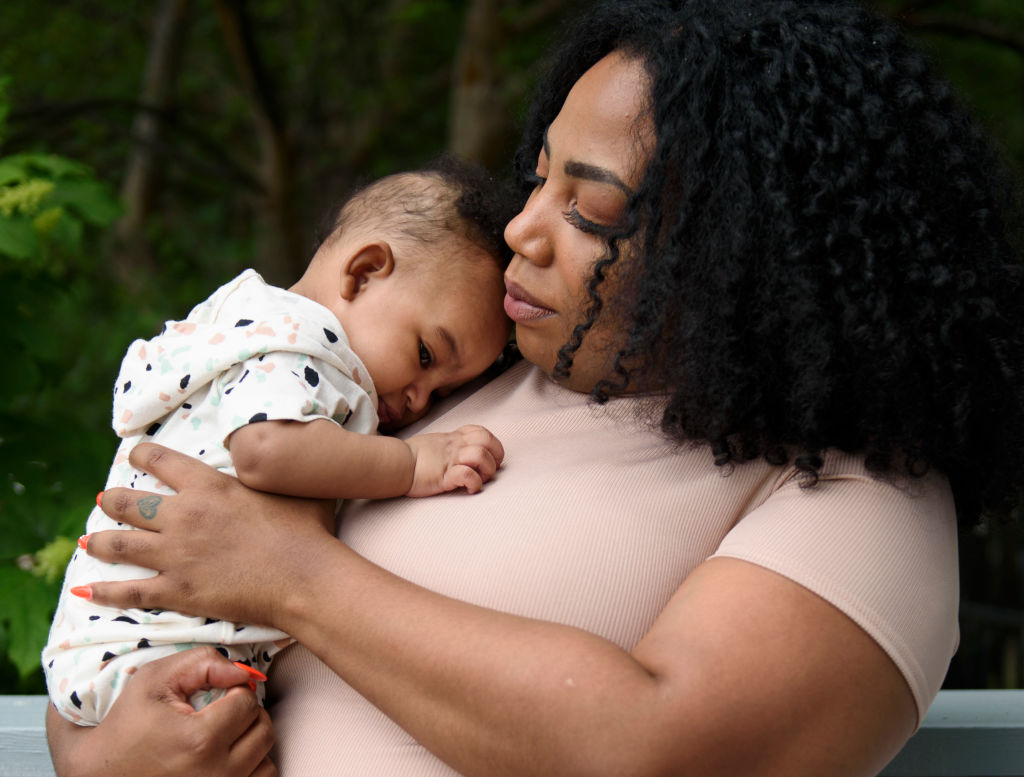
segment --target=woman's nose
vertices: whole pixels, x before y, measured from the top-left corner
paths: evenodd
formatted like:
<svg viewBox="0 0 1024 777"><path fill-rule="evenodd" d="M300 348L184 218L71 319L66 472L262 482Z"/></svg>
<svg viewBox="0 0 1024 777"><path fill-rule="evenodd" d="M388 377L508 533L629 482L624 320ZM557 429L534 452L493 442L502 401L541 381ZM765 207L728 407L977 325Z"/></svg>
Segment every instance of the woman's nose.
<svg viewBox="0 0 1024 777"><path fill-rule="evenodd" d="M532 193L521 211L507 225L504 234L505 240L514 253L535 264L549 264L552 258L551 238L544 205L545 201L542 190L538 188Z"/></svg>

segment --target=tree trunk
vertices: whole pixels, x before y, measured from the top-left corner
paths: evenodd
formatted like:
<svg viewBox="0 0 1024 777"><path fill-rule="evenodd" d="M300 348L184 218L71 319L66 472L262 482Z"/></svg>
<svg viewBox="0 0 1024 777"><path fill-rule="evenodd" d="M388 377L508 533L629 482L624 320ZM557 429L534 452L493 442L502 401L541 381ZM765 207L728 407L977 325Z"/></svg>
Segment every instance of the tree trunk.
<svg viewBox="0 0 1024 777"><path fill-rule="evenodd" d="M499 170L507 165L512 124L502 86L502 75L499 70L497 53L503 38L503 27L500 15L501 5L500 0L472 0L469 6L455 63L448 134L448 147L455 154L463 158L481 163L493 170Z"/></svg>
<svg viewBox="0 0 1024 777"><path fill-rule="evenodd" d="M294 199L294 171L284 119L279 109L271 83L251 33L244 0L216 0L216 8L227 49L236 66L241 81L252 103L260 150L259 177L263 184L264 196L263 203L269 232L259 242L254 263L269 282L281 285L290 285L304 268L306 259Z"/></svg>
<svg viewBox="0 0 1024 777"><path fill-rule="evenodd" d="M114 270L121 281L130 287L135 287L137 275L153 270L153 259L145 234L145 224L155 206L161 175L163 158L159 150L164 130L162 117L171 106L181 52L188 0L162 0L155 18L140 98L141 107L132 126L133 149L127 163L121 189L121 197L125 210L115 227L116 248L113 253Z"/></svg>

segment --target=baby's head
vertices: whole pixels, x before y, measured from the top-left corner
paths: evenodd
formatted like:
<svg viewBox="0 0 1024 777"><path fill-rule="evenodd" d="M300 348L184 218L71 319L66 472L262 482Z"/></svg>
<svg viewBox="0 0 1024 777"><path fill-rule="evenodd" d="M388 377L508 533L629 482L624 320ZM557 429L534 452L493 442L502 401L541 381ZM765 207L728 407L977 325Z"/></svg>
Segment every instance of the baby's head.
<svg viewBox="0 0 1024 777"><path fill-rule="evenodd" d="M292 290L326 306L337 316L356 355L364 362L379 395L380 429L390 432L424 416L433 400L481 374L494 363L507 342L511 326L503 311L503 274L510 257L501 233L515 211L514 204L485 172L447 158L427 169L387 176L355 192L343 203L306 271Z"/></svg>

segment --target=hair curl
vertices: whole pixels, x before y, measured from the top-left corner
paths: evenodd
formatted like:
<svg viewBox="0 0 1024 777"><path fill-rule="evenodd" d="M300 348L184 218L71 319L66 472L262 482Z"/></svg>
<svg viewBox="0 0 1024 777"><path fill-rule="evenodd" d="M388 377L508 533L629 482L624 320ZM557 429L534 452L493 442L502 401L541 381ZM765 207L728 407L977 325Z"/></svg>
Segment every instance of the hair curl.
<svg viewBox="0 0 1024 777"><path fill-rule="evenodd" d="M762 457L773 463L793 462L814 483L826 448L859 452L873 472L921 475L933 467L950 477L961 522L970 523L985 509L1000 507L1019 489L1024 468L1024 313L1022 266L1009 220L1014 194L1010 179L983 134L922 56L895 28L855 3L841 0L645 0L602 4L574 23L538 90L516 162L523 175L535 164L544 134L577 78L613 49L641 61L649 78L648 102L657 143L641 183L627 206L627 226L589 282L592 304L561 353L557 370L567 371L586 332L602 312L601 279L621 253L630 258L619 271L628 336L616 357L616 374L593 389L598 402L627 387L666 386L669 396L660 427L675 440L708 443L719 465Z"/></svg>

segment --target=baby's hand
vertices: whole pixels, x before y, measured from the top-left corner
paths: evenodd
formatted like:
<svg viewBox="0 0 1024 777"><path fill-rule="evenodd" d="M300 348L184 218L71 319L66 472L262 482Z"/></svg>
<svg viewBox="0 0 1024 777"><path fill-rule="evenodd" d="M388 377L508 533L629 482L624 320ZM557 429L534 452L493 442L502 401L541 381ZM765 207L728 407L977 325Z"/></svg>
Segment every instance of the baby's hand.
<svg viewBox="0 0 1024 777"><path fill-rule="evenodd" d="M451 432L417 435L406 440L415 457L413 483L406 495L416 497L433 495L463 487L471 494L478 492L494 474L502 461L504 453L501 443L485 428L475 425L466 425Z"/></svg>

